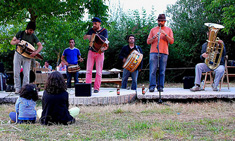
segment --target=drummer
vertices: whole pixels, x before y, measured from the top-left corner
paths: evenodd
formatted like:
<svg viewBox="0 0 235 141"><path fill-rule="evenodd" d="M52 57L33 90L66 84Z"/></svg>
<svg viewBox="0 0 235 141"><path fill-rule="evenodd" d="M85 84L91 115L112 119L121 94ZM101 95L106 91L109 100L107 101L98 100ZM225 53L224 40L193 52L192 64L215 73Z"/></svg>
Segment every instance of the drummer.
<svg viewBox="0 0 235 141"><path fill-rule="evenodd" d="M78 70L75 72L68 72L68 67L74 65L78 65L78 61L82 62L83 60L83 58L81 58L80 50L78 48L74 47L75 45L75 41L72 37L69 41L70 47L66 48L63 53L61 57L61 59L65 64L67 67L67 72L66 70L67 78L67 88L71 88L71 80L73 75L75 82L76 83L80 82L79 81L78 78L79 74ZM66 56L67 62L65 59Z"/></svg>
<svg viewBox="0 0 235 141"><path fill-rule="evenodd" d="M128 43L128 45L124 46L121 51L119 55L119 58L122 60L123 64L127 61L127 58L130 53L134 50L135 50L141 53L142 54L143 54L142 49L141 50L140 46L135 45L135 36L131 34L129 35L128 35L126 39ZM121 88L126 89L127 85L128 78L131 74L132 79L132 83L131 88L132 90L136 90L137 86L138 73L141 71L143 65L143 61L141 61L141 63L135 71L131 73L131 72L124 68L123 71L122 81L122 85Z"/></svg>

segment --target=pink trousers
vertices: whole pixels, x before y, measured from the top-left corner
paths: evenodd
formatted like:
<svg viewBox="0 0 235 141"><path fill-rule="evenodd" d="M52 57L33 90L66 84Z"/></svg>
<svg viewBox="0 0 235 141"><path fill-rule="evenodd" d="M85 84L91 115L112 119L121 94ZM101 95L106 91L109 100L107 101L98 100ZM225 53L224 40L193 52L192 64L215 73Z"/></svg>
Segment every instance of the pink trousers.
<svg viewBox="0 0 235 141"><path fill-rule="evenodd" d="M94 64L95 62L96 64L96 75L94 85L94 90L99 90L101 84L102 74L103 65L104 57L104 53L99 54L99 53L94 52L90 50L89 50L88 54L86 70L86 83L92 83L92 72Z"/></svg>

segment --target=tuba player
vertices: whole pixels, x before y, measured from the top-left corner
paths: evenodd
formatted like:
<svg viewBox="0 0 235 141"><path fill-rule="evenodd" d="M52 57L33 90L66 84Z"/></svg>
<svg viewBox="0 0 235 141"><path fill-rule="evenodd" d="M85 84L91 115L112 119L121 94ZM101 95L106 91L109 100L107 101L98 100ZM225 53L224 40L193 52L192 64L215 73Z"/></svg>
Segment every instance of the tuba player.
<svg viewBox="0 0 235 141"><path fill-rule="evenodd" d="M224 46L222 55L221 59L220 64L214 71L215 75L213 85L212 83L212 87L213 91L218 91L217 87L219 83L219 82L223 75L225 70L225 63L224 59L226 54L226 50L224 44L222 40L219 40L218 42L220 46ZM194 92L197 91L201 91L201 85L200 87L202 72L206 72L213 71L205 64L207 63L198 63L195 67L195 83L194 81L195 86L193 86L190 90ZM207 45L208 43L207 42L203 44L202 47L200 58L200 59L204 61L208 56L207 52L206 54ZM209 33L207 31L207 37Z"/></svg>

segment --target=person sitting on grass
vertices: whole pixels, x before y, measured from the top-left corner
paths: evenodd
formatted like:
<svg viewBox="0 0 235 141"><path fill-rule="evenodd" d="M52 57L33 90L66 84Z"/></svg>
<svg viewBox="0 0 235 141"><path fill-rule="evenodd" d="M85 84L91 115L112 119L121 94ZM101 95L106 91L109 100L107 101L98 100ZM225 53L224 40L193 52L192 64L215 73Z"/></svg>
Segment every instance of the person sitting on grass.
<svg viewBox="0 0 235 141"><path fill-rule="evenodd" d="M39 120L42 125L46 125L61 124L66 125L70 124L75 123L75 118L74 118L79 112L79 108L76 107L69 110L68 111L69 103L69 95L67 91L67 87L63 77L58 71L56 71L51 73L48 77L42 99L42 110L38 110L38 115L40 119L41 120Z"/></svg>
<svg viewBox="0 0 235 141"><path fill-rule="evenodd" d="M9 116L11 119L11 123L35 123L36 119L36 112L35 105L36 107L36 102L38 99L38 93L34 84L27 84L21 88L20 92L20 96L17 100L15 106L15 108L16 112L11 112L9 115Z"/></svg>

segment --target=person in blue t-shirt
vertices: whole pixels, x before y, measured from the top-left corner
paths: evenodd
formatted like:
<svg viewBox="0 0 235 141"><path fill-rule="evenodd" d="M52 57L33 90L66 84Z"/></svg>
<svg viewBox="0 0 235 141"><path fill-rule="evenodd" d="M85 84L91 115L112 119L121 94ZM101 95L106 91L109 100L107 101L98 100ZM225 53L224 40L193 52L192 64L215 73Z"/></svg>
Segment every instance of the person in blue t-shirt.
<svg viewBox="0 0 235 141"><path fill-rule="evenodd" d="M71 80L73 75L75 82L76 83L80 82L78 80L79 73L78 72L78 71L73 72L69 72L68 67L74 65L78 65L78 61L82 62L83 60L82 56L81 58L80 50L73 46L75 46L75 41L72 37L69 41L70 47L69 47L65 49L61 58L61 59L65 64L67 67L67 72L66 70L67 76L67 88L71 88ZM66 56L67 62L65 59Z"/></svg>

